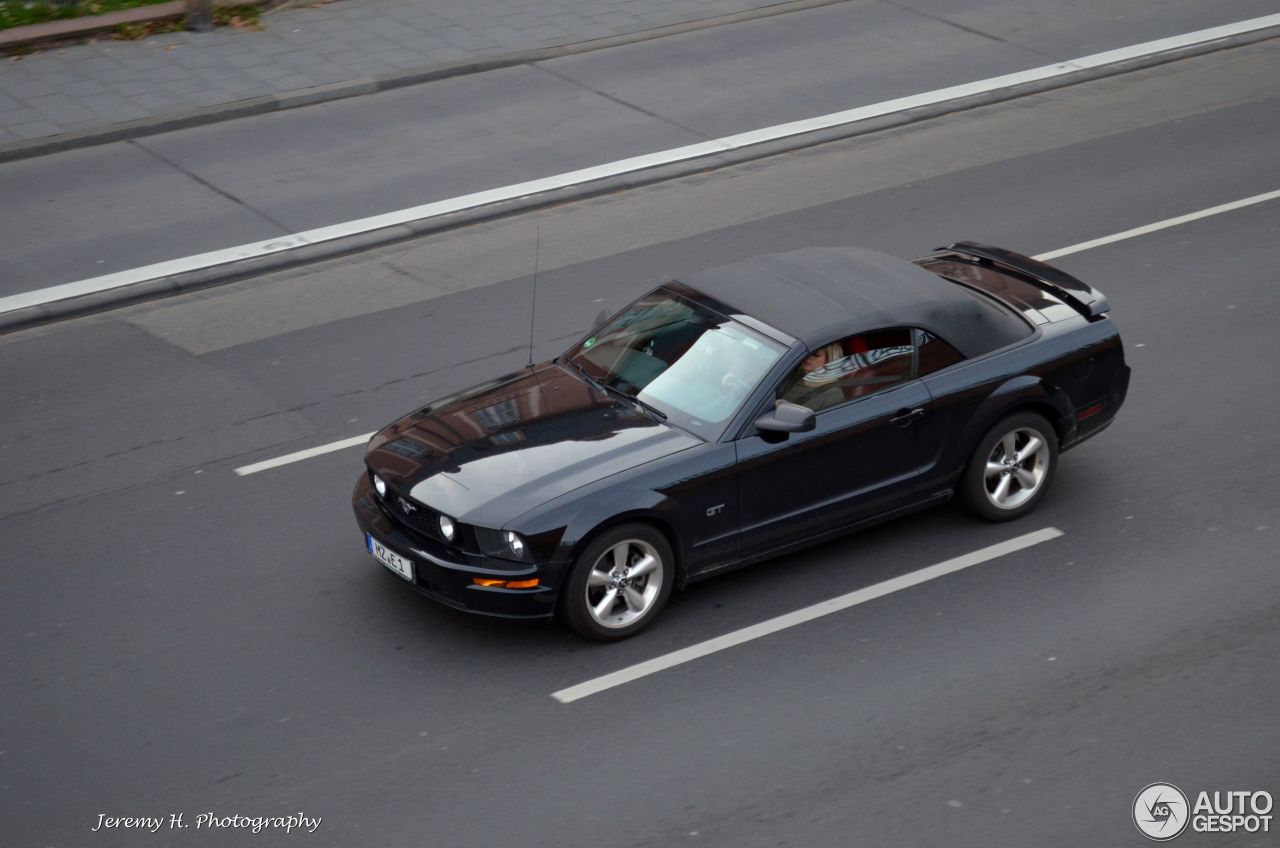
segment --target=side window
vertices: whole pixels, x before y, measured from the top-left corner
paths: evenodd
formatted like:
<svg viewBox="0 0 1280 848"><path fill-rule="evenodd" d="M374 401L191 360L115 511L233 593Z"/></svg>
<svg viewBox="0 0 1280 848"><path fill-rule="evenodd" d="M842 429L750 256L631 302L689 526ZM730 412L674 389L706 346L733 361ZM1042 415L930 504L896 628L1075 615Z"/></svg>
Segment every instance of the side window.
<svg viewBox="0 0 1280 848"><path fill-rule="evenodd" d="M917 365L917 376L923 377L963 360L963 356L947 343L938 337L926 331L917 331L918 348Z"/></svg>
<svg viewBox="0 0 1280 848"><path fill-rule="evenodd" d="M912 331L903 327L866 333L843 340L846 356L841 368L842 372L840 383L845 398L850 400L876 393L897 384L912 379L913 357Z"/></svg>
<svg viewBox="0 0 1280 848"><path fill-rule="evenodd" d="M896 328L865 333L839 340L816 349L780 386L778 398L809 407L816 412L880 391L912 378L914 349L911 329Z"/></svg>

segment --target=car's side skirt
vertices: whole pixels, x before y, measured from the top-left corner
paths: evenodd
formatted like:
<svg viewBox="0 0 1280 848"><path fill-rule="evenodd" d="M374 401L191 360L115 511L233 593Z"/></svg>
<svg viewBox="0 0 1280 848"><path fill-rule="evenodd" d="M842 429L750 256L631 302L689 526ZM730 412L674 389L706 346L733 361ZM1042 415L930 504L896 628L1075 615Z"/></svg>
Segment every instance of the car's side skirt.
<svg viewBox="0 0 1280 848"><path fill-rule="evenodd" d="M753 552L747 556L716 564L688 576L684 581L686 585L730 571L810 547L888 521L943 503L950 499L953 493L951 488L934 493L926 498L881 514L863 519L855 523L839 527L799 540L761 552Z"/></svg>

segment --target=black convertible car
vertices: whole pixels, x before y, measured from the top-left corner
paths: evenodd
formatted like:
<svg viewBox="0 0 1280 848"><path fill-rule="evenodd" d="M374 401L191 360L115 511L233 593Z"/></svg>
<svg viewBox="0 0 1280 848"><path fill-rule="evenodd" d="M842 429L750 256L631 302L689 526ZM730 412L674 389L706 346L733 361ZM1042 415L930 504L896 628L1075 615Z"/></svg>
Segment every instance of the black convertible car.
<svg viewBox="0 0 1280 848"><path fill-rule="evenodd" d="M1103 294L1057 269L1007 250L960 242L913 263L858 248L813 248L748 260L665 283L603 323L565 355L438 401L391 424L371 439L352 502L371 555L418 591L458 609L506 617L558 616L583 636L610 641L631 635L655 619L674 588L957 496L979 516L1000 522L1031 511L1051 483L1059 454L1106 428L1124 401L1130 374Z"/></svg>

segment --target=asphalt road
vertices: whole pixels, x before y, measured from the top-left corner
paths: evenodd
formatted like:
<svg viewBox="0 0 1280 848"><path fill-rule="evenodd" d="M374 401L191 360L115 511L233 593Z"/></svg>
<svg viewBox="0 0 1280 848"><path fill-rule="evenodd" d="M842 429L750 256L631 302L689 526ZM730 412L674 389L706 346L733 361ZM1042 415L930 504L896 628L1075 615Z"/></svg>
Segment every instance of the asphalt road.
<svg viewBox="0 0 1280 848"><path fill-rule="evenodd" d="M666 274L807 244L859 243L910 256L948 239L973 238L1039 253L1273 189L1280 166L1280 100L1274 88L1277 46L1262 44L458 232L292 272L0 338L4 411L0 440L0 692L0 845L41 846L411 846L1144 845L1129 819L1133 795L1156 780L1193 790L1280 789L1278 513L1273 260L1280 210L1274 201L1073 255L1058 263L1108 294L1134 371L1129 401L1112 429L1068 455L1042 508L1014 526L986 526L946 507L690 588L644 636L612 647L585 644L558 628L463 617L409 593L364 553L347 500L361 461L355 448L241 478L233 467L370 430L422 401L524 364L533 228L544 234L534 353L552 356L604 305L617 306ZM550 693L656 655L1048 525L1063 538L564 706ZM313 834L194 830L195 817L209 810L223 816L303 813L324 818ZM91 832L101 816L179 814L187 829ZM1276 836L1186 835L1176 845L1271 846Z"/></svg>
<svg viewBox="0 0 1280 848"><path fill-rule="evenodd" d="M1275 12L1268 0L1162 0L1154 10L1149 0L923 0L910 4L858 0L831 6L430 84L0 165L0 226L8 240L0 259L0 297L405 208L723 136L982 79Z"/></svg>

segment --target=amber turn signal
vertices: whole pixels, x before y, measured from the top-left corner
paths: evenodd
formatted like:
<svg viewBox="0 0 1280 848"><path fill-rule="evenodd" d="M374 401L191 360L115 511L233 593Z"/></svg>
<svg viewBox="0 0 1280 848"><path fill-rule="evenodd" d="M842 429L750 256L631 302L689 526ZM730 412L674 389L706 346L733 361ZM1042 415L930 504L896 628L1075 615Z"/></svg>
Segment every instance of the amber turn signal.
<svg viewBox="0 0 1280 848"><path fill-rule="evenodd" d="M486 587L492 587L518 589L525 589L534 588L539 585L539 578L511 581L498 579L474 577L472 582L475 585Z"/></svg>

